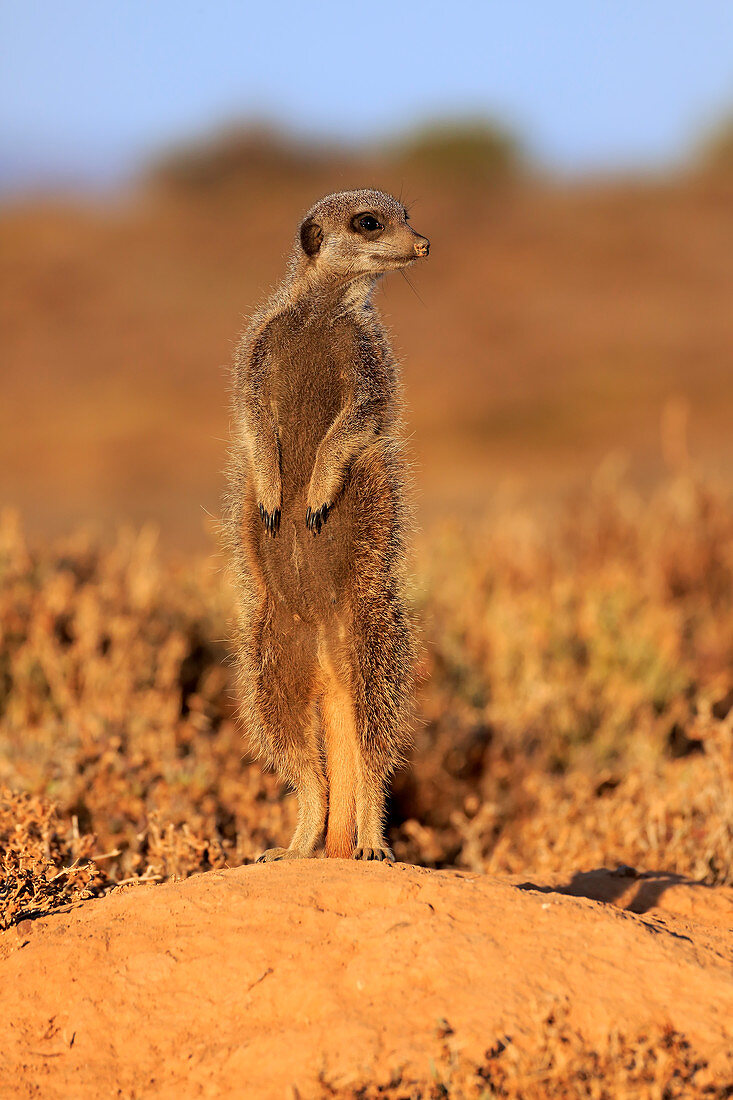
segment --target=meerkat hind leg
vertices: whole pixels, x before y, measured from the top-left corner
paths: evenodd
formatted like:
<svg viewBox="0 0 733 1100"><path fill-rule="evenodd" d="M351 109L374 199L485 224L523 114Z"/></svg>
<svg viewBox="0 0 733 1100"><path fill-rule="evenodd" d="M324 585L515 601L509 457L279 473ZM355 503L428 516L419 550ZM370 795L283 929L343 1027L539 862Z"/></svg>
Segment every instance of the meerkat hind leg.
<svg viewBox="0 0 733 1100"><path fill-rule="evenodd" d="M258 862L311 858L323 835L326 816L326 783L322 765L318 734L318 718L314 700L305 703L302 711L297 707L294 713L281 710L280 717L284 729L290 729L290 738L281 738L278 749L279 767L285 779L291 783L296 793L298 802L298 814L296 826L289 847L268 849L259 856ZM306 676L308 670L302 666L299 674ZM303 723L301 731L297 737L299 722ZM301 718L296 719L300 710Z"/></svg>
<svg viewBox="0 0 733 1100"><path fill-rule="evenodd" d="M401 729L398 703L400 696L400 662L402 624L394 609L386 600L386 606L374 608L357 622L355 633L354 697L359 753L359 778L357 786L356 813L357 839L353 859L394 862L394 856L385 839L385 805L388 780L395 763L399 759L404 735ZM385 652L391 655L392 660L383 660Z"/></svg>
<svg viewBox="0 0 733 1100"><path fill-rule="evenodd" d="M355 815L356 789L358 781L358 751L353 703L350 690L339 678L329 660L323 660L324 680L321 708L322 727L328 782L328 812L326 838L326 855L330 858L349 858L353 855L355 840Z"/></svg>
<svg viewBox="0 0 733 1100"><path fill-rule="evenodd" d="M296 786L298 802L298 817L296 827L288 848L275 847L267 850L258 857L257 862L264 862L308 858L312 857L315 849L323 834L326 814L326 795L325 782L319 759L316 757L302 770Z"/></svg>
<svg viewBox="0 0 733 1100"><path fill-rule="evenodd" d="M384 783L369 765L362 752L360 756L360 778L356 803L357 821L357 844L353 854L353 859L394 862L394 855L384 839L384 816L385 798Z"/></svg>

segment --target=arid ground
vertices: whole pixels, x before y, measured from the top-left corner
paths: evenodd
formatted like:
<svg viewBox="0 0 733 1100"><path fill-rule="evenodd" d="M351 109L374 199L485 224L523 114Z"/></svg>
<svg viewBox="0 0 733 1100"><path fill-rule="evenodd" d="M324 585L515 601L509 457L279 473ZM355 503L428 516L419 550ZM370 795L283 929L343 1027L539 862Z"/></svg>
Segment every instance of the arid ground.
<svg viewBox="0 0 733 1100"><path fill-rule="evenodd" d="M529 179L492 185L384 162L280 160L268 149L251 170L196 174L160 170L134 195L106 202L34 201L0 211L2 394L0 413L0 741L0 1090L3 1096L230 1095L238 1088L275 1096L727 1097L731 1095L733 880L733 190L719 177L564 185ZM237 722L227 659L231 599L215 536L228 422L225 366L246 312L279 276L300 213L319 193L364 181L405 192L416 228L432 237L431 260L378 292L404 361L418 508L412 600L423 626L424 650L413 763L396 777L388 830L399 865L389 870L339 861L248 867L263 847L286 841L296 816L293 798L249 756Z"/></svg>

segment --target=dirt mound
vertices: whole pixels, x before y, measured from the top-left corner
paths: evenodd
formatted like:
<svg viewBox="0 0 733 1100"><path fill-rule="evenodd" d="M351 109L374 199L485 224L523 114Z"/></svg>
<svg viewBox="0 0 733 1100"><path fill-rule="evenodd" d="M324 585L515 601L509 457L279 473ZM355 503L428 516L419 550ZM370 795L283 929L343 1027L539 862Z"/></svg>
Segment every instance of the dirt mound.
<svg viewBox="0 0 733 1100"><path fill-rule="evenodd" d="M320 1095L407 1081L394 1095L432 1095L446 1056L452 1066L536 1046L538 1022L561 1016L584 1048L603 1045L611 1034L679 1034L695 1053L694 1074L702 1064L718 1083L733 1039L733 987L730 932L733 891L660 878L594 872L552 887L459 872L332 861L311 861L217 871L167 885L129 888L44 919L23 922L0 939L0 1091L3 1096L99 1096Z"/></svg>

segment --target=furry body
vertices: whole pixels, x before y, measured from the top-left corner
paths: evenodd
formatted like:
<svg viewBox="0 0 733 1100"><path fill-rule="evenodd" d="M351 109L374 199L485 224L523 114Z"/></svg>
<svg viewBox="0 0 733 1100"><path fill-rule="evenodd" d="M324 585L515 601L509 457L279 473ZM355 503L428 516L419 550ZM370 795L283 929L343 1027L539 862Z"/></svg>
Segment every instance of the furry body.
<svg viewBox="0 0 733 1100"><path fill-rule="evenodd" d="M415 652L414 632L402 592L407 510L404 497L405 465L400 446L399 385L397 368L371 298L374 282L390 258L376 248L377 260L368 255L375 246L351 225L362 207L396 223L400 204L377 192L348 192L322 200L303 223L288 278L251 322L236 352L234 371L235 440L230 465L226 528L238 600L236 649L242 717L258 751L299 794L299 821L290 848L265 852L265 859L311 856L327 824L326 854L341 857L390 858L382 823L386 781L407 750ZM391 237L403 250L422 239L401 224ZM314 223L322 237L314 252L305 234Z"/></svg>

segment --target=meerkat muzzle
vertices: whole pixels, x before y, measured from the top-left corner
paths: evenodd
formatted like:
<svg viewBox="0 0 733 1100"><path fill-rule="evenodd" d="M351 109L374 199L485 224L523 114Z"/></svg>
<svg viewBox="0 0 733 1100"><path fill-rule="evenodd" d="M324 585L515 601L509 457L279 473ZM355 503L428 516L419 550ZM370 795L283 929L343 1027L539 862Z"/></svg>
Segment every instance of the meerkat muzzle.
<svg viewBox="0 0 733 1100"><path fill-rule="evenodd" d="M414 244L414 252L419 257L425 257L429 255L430 243L428 239L422 238Z"/></svg>

